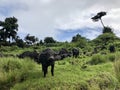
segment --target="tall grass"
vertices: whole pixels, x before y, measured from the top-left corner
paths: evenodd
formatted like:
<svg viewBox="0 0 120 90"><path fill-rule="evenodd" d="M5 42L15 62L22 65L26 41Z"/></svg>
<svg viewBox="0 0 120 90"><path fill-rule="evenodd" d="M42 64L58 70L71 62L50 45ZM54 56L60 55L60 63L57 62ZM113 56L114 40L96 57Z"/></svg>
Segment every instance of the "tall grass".
<svg viewBox="0 0 120 90"><path fill-rule="evenodd" d="M118 90L120 89L120 53L118 53L117 52L116 57L114 64L114 69L116 77L119 83L118 84Z"/></svg>
<svg viewBox="0 0 120 90"><path fill-rule="evenodd" d="M90 61L88 62L92 65L95 65L103 63L110 62L108 61L114 62L116 58L118 58L117 54L113 53L110 53L105 55L97 54L96 54L92 56Z"/></svg>
<svg viewBox="0 0 120 90"><path fill-rule="evenodd" d="M115 90L118 85L117 86L117 82L114 76L113 69L113 62L109 62L109 56L111 59L111 61L113 60L114 55L103 55L102 58L104 60L108 59L107 60L107 61L100 62L100 65L99 62L95 65L91 65L86 63L86 61L97 60L93 58L94 57L97 58L98 58L96 54L96 56L83 58L74 58L70 57L60 61L55 62L55 75L56 76L52 77L50 71L50 66L48 69L48 73L46 78L43 77L43 74L41 69L41 65L39 65L30 59L26 58L24 59L12 58L0 58L0 90L68 90L66 89L71 90ZM85 68L81 68L84 64L87 65ZM100 59L98 59L98 60L102 60L101 59L101 55L97 55L99 56Z"/></svg>
<svg viewBox="0 0 120 90"><path fill-rule="evenodd" d="M117 60L116 60L114 64L115 72L117 78L120 83L120 59L119 59Z"/></svg>
<svg viewBox="0 0 120 90"><path fill-rule="evenodd" d="M114 90L116 83L116 82L113 75L111 75L111 74L113 70L111 69L112 67L112 62L96 65L90 66L92 65L87 65L89 66L84 69L81 69L81 65L78 65L84 63L78 58L66 58L66 59L61 61L57 61L55 65L55 75L56 76L52 77L50 72L50 68L48 69L48 73L46 78L41 77L35 78L30 78L21 83L17 83L11 90L44 90L77 90L100 90L100 88L107 90ZM71 63L72 61L73 63L73 64Z"/></svg>
<svg viewBox="0 0 120 90"><path fill-rule="evenodd" d="M35 70L36 65L32 60L28 59L22 60L23 59L13 58L0 58L0 90L9 90L10 88L11 87L15 85L13 84L17 84L16 83L25 81L29 76L30 78L30 71L31 73L34 69Z"/></svg>
<svg viewBox="0 0 120 90"><path fill-rule="evenodd" d="M98 54L95 55L94 54L89 62L91 65L95 65L107 62L108 60L107 56Z"/></svg>

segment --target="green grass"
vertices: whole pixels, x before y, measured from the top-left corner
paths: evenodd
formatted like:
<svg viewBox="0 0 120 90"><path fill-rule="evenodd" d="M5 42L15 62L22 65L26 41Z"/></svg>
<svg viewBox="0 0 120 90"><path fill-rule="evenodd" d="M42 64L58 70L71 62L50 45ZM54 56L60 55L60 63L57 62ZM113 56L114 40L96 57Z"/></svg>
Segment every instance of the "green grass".
<svg viewBox="0 0 120 90"><path fill-rule="evenodd" d="M13 86L17 83L22 82L26 80L27 80L28 77L31 77L32 74L31 73L35 70L37 70L36 65L38 65L31 60L27 59L24 60L16 58L12 58L8 57L10 58L0 58L0 64L1 62L0 67L0 90L4 89L8 89Z"/></svg>
<svg viewBox="0 0 120 90"><path fill-rule="evenodd" d="M114 64L115 74L119 82L120 82L120 59L116 59L115 63Z"/></svg>
<svg viewBox="0 0 120 90"><path fill-rule="evenodd" d="M41 70L41 66L30 59L29 58L21 59L10 57L12 58L0 58L0 90L99 90L103 89L108 90L113 90L119 88L119 83L116 77L116 74L114 70L114 62L111 60L106 61L108 62L99 63L101 64L92 65L88 63L86 63L93 59L90 58L92 57L88 57L80 58L82 57L76 58L67 58L63 60L55 62L55 77L51 76L50 70L51 68L49 67L47 75L45 79ZM112 57L111 54L110 57Z"/></svg>

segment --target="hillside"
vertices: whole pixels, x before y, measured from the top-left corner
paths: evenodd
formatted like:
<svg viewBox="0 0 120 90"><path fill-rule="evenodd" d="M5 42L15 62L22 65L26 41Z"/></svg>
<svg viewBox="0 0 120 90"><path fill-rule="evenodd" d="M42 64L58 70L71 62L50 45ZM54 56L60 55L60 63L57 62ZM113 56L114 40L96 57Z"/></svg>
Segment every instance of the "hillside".
<svg viewBox="0 0 120 90"><path fill-rule="evenodd" d="M51 76L50 70L50 66L46 78L43 77L43 74L41 69L41 65L28 58L22 59L20 59L16 57L4 57L0 58L0 90L68 90L104 90L102 89L109 90L114 90L114 89L118 90L120 89L119 84L120 86L119 79L120 81L119 75L119 71L115 71L120 68L119 65L120 64L119 57L120 52L115 52L117 53L108 53L105 55L100 54L96 54L92 56L81 55L77 58L70 57L60 61L56 61L55 64L55 77ZM19 49L11 51L11 53L16 54L16 50L19 53L23 49ZM115 63L117 59L118 63ZM26 50L25 48L23 51ZM114 67L117 66L118 64L118 67ZM11 46L9 49L11 48L12 50ZM8 50L7 53L9 53Z"/></svg>

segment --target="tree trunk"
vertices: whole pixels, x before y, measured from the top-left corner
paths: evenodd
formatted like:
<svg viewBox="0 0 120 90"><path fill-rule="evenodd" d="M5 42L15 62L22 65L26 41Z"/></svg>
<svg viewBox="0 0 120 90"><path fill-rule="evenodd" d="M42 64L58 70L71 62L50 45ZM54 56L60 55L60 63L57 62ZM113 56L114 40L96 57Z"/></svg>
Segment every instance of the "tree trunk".
<svg viewBox="0 0 120 90"><path fill-rule="evenodd" d="M100 19L101 23L103 27L104 29L105 27L101 18Z"/></svg>

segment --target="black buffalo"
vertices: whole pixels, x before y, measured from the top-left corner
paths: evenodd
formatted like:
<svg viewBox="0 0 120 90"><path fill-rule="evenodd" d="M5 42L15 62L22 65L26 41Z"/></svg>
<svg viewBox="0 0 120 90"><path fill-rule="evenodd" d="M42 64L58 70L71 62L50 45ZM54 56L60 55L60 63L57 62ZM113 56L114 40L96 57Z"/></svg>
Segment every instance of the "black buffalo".
<svg viewBox="0 0 120 90"><path fill-rule="evenodd" d="M44 72L44 76L45 78L48 71L46 70L48 70L48 66L51 66L51 72L52 76L54 76L54 72L55 58L55 51L54 51L51 49L45 49L44 52L43 50L39 56L39 58L38 62L42 64L42 71Z"/></svg>
<svg viewBox="0 0 120 90"><path fill-rule="evenodd" d="M17 56L20 58L23 58L28 57L35 60L37 63L39 54L37 51L26 51L21 54Z"/></svg>
<svg viewBox="0 0 120 90"><path fill-rule="evenodd" d="M61 55L61 60L67 57L71 57L72 55L72 53L67 50L68 49L62 48L59 52L60 57Z"/></svg>
<svg viewBox="0 0 120 90"><path fill-rule="evenodd" d="M79 49L75 48L73 48L72 51L73 57L77 58L79 55Z"/></svg>

